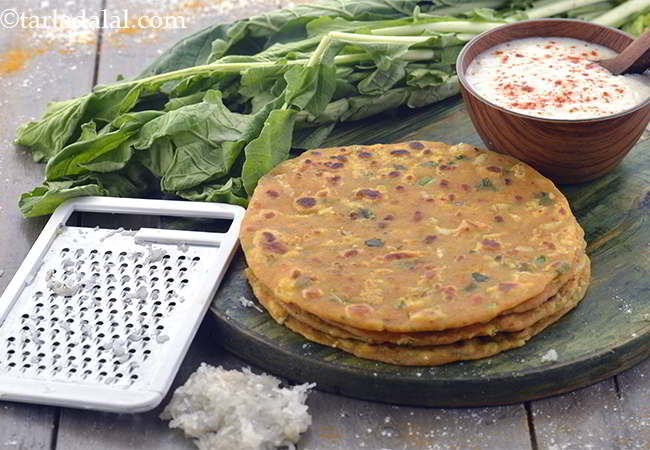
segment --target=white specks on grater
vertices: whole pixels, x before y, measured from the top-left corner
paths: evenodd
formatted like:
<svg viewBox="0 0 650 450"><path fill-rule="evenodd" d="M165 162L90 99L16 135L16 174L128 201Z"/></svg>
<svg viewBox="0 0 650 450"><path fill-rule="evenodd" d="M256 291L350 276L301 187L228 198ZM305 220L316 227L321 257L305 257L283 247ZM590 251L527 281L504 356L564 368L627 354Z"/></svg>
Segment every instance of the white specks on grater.
<svg viewBox="0 0 650 450"><path fill-rule="evenodd" d="M145 286L139 286L136 290L135 292L131 292L127 293L124 297L126 299L131 299L146 300L150 294Z"/></svg>
<svg viewBox="0 0 650 450"><path fill-rule="evenodd" d="M154 263L159 261L163 259L167 254L166 250L161 248L155 248L151 246L148 246L147 249L149 253L145 259L144 263L145 265Z"/></svg>
<svg viewBox="0 0 650 450"><path fill-rule="evenodd" d="M100 239L115 230L62 227L45 256L43 265L34 267L32 280L24 287L20 299L10 311L0 330L0 374L24 378L73 382L90 385L100 384L123 389L134 389L147 385L155 375L155 370L166 358L166 352L177 333L186 327L182 314L192 308L192 302L185 302L179 291L204 284L199 274L211 270L209 257L214 248L191 246L180 249L176 244L148 246L140 252L131 232L124 231L111 234L110 238Z"/></svg>
<svg viewBox="0 0 650 450"><path fill-rule="evenodd" d="M119 229L109 231L99 238L100 242L102 242L107 239L111 237L116 235L129 236L133 236L138 232L131 230L126 230L122 227L118 228Z"/></svg>

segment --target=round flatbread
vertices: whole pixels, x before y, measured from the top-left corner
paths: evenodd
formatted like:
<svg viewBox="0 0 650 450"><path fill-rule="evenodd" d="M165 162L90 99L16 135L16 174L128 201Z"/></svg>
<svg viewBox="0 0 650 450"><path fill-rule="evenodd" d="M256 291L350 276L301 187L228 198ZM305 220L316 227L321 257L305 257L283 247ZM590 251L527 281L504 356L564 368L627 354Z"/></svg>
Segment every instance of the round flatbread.
<svg viewBox="0 0 650 450"><path fill-rule="evenodd" d="M330 335L314 328L290 315L279 303L260 298L260 302L264 305L275 320L297 333L312 341L349 352L361 358L379 361L391 364L413 366L429 366L440 365L463 360L472 360L488 357L507 350L523 346L529 339L560 319L575 306L568 306L551 315L544 318L529 327L515 333L499 333L490 337L477 337L446 345L417 347L413 346L388 344L373 344L354 339L349 339ZM584 283L572 294L578 301L584 297L588 283Z"/></svg>
<svg viewBox="0 0 650 450"><path fill-rule="evenodd" d="M467 145L452 146L430 142L411 142L399 144L345 147L310 151L281 164L260 180L242 224L241 242L249 267L257 278L282 302L291 303L320 318L367 330L399 332L435 331L461 327L488 321L538 295L563 274L572 271L584 246L583 232L573 216L566 200L550 181L530 167L510 157Z"/></svg>
<svg viewBox="0 0 650 450"><path fill-rule="evenodd" d="M552 315L568 307L574 307L581 299L590 278L590 266L588 257L584 254L581 270L552 297L537 307L521 313L515 313L499 316L488 322L465 327L432 332L398 333L364 330L358 329L342 324L323 320L316 316L300 309L294 304L286 304L273 297L272 293L256 279L251 272L247 270L247 276L256 296L263 305L272 305L276 312L276 316L291 316L316 330L334 337L360 340L364 342L375 344L389 343L399 345L420 346L443 345L473 338L479 336L493 336L498 333L520 331L533 325L544 318ZM282 309L287 314L281 314Z"/></svg>

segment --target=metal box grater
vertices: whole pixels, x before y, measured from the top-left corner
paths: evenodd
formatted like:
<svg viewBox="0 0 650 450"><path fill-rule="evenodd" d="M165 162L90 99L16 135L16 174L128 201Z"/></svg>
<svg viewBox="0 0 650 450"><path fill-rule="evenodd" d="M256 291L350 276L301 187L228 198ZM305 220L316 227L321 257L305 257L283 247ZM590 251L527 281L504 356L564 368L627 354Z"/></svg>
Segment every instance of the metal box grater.
<svg viewBox="0 0 650 450"><path fill-rule="evenodd" d="M238 206L210 203L96 197L68 201L56 210L0 299L0 399L118 412L138 412L151 409L158 405L168 390L199 325L235 251L244 209ZM143 228L133 231L65 226L68 219L74 211L226 219L233 220L227 233Z"/></svg>

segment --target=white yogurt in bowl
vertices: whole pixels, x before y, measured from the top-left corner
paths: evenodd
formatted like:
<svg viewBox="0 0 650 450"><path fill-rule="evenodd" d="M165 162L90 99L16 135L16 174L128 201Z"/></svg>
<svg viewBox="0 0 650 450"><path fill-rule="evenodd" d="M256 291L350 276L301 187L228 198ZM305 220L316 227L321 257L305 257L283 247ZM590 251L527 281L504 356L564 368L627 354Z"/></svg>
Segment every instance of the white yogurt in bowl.
<svg viewBox="0 0 650 450"><path fill-rule="evenodd" d="M572 120L598 118L626 111L646 101L650 96L650 78L649 74L615 76L593 61L616 56L616 52L603 46L576 39L555 37L545 38L537 37L513 40L493 47L475 57L465 72L465 79L478 95L490 102L508 110L527 115L553 119Z"/></svg>

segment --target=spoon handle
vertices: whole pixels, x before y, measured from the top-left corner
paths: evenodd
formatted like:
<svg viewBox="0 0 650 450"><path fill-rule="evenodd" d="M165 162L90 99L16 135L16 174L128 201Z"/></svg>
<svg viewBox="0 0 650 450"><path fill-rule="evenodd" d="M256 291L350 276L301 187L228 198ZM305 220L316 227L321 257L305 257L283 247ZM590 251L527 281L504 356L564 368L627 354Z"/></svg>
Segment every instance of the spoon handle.
<svg viewBox="0 0 650 450"><path fill-rule="evenodd" d="M608 64L602 64L615 74L628 73L641 73L647 70L650 66L650 29L648 29L636 39L617 56L608 61Z"/></svg>

